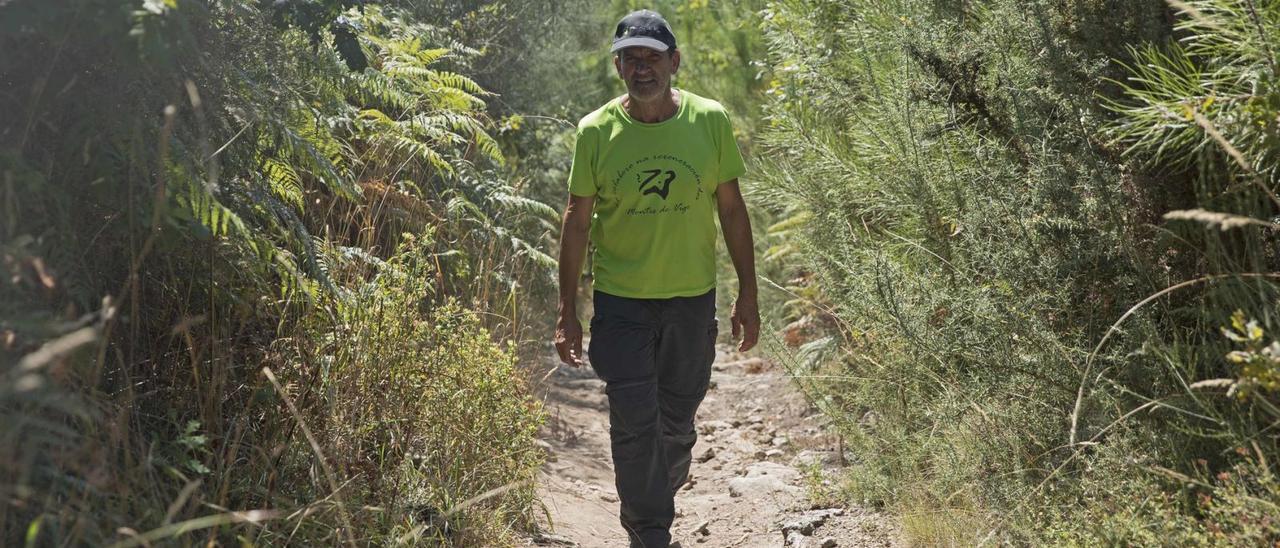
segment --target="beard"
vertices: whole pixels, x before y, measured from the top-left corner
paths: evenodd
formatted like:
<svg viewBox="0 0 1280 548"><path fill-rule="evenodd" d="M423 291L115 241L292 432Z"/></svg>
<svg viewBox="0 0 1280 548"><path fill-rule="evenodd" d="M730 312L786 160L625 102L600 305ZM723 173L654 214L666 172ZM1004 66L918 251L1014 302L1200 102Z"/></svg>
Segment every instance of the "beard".
<svg viewBox="0 0 1280 548"><path fill-rule="evenodd" d="M668 93L670 88L670 81L663 82L656 79L646 84L640 84L633 82L627 82L627 87L628 93L634 100L642 102L649 102L661 97L664 93Z"/></svg>

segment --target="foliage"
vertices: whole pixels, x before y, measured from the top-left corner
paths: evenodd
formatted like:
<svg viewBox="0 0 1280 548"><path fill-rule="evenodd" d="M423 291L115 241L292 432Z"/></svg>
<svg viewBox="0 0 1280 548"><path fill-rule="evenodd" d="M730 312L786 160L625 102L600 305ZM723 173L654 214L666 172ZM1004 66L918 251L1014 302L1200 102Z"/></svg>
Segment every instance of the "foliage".
<svg viewBox="0 0 1280 548"><path fill-rule="evenodd" d="M1232 324L1230 328L1221 328L1226 337L1243 346L1243 350L1235 350L1226 355L1228 361L1239 366L1238 379L1232 386L1231 393L1244 400L1259 390L1263 391L1262 397L1280 390L1280 342L1272 341L1269 345L1264 342L1265 332L1255 320L1245 320L1243 311L1238 310L1231 316ZM1280 413L1273 405L1266 409L1274 414L1280 420Z"/></svg>
<svg viewBox="0 0 1280 548"><path fill-rule="evenodd" d="M410 237L388 260L369 263L334 258L335 263L347 263L342 269L343 285L354 289L348 298L333 302L334 319L316 318L306 327L305 344L280 345L279 361L306 365L295 372L297 386L314 375L317 394L342 394L317 407L312 428L338 470L346 470L352 485L340 493L359 532L380 544L391 541L466 546L514 544L512 525L532 525L533 479L543 457L532 441L542 413L529 396L511 351L494 344L476 315L452 302L439 303L431 233L421 237ZM276 473L306 475L312 466L309 454L281 460ZM338 536L332 521L305 523L316 537ZM260 538L272 544L287 543L287 537L271 538L265 535ZM290 394L296 402L306 395Z"/></svg>
<svg viewBox="0 0 1280 548"><path fill-rule="evenodd" d="M1170 29L1163 2L982 2L778 0L762 13L773 74L761 135L762 175L751 196L779 217L769 258L791 267L788 342L797 349L775 348L820 407L834 419L855 457L843 482L849 499L891 505L903 515L907 537L921 543L1135 543L1170 538L1169 531L1218 531L1203 537L1207 543L1247 543L1277 535L1276 523L1254 520L1275 498L1275 489L1251 480L1220 488L1240 495L1216 498L1213 518L1174 485L1150 478L1156 467L1190 477L1230 470L1230 448L1259 444L1255 477L1269 477L1280 453L1268 414L1213 394L1213 386L1194 383L1231 375L1219 326L1235 308L1273 320L1276 291L1267 272L1275 271L1274 235L1254 227L1226 232L1175 221L1159 227L1165 212L1191 219L1197 210L1260 219L1271 217L1268 127L1274 72L1266 67L1275 3L1190 2ZM1220 171L1233 157L1223 140L1249 161ZM1178 37L1180 51L1135 45L1168 42ZM1188 108L1212 124L1186 119Z"/></svg>
<svg viewBox="0 0 1280 548"><path fill-rule="evenodd" d="M91 0L72 4L19 1L0 5L0 70L6 74L0 105L8 114L0 123L0 237L7 280L0 287L0 435L9 440L0 456L0 536L5 543L142 544L157 542L457 543L508 538L512 524L527 520L532 495L527 480L537 464L528 444L539 415L509 354L490 340L517 331L521 281L549 278L548 260L535 231L551 213L509 182L484 99L490 94L465 75L440 66L466 48L449 43L446 32L373 5L349 11L350 1L230 2ZM411 397L381 384L389 378L430 388ZM412 438L344 437L374 426ZM439 428L447 417L485 437ZM368 404L398 393L400 405L379 404L370 418ZM367 333L399 333L400 348ZM428 507L447 517L448 528L426 517ZM351 66L353 44L368 66ZM433 422L418 429L407 423L417 416ZM481 406L455 406L458 393ZM463 505L487 488L509 486ZM378 308L396 317L362 315Z"/></svg>
<svg viewBox="0 0 1280 548"><path fill-rule="evenodd" d="M1130 153L1147 152L1148 161L1170 166L1184 166L1202 159L1204 154L1231 154L1233 161L1223 166L1234 172L1268 177L1270 186L1276 185L1275 168L1280 150L1280 122L1270 115L1280 109L1280 90L1276 90L1278 55L1273 31L1280 25L1280 12L1269 2L1197 0L1173 3L1180 16L1175 28L1184 38L1161 45L1147 43L1133 49L1129 77L1122 83L1127 100L1112 105L1124 115L1112 129L1114 135L1128 144ZM1236 154L1221 149L1230 147Z"/></svg>

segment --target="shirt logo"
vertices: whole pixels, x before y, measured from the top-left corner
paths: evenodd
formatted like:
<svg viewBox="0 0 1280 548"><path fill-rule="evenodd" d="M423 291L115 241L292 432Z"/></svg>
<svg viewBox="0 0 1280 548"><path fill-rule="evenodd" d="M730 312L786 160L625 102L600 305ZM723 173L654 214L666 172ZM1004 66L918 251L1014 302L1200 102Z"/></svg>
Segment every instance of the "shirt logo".
<svg viewBox="0 0 1280 548"><path fill-rule="evenodd" d="M623 212L629 216L648 216L661 217L687 214L693 204L700 201L704 193L704 181L696 169L682 158L669 154L656 154L637 158L616 172L609 187L613 193L608 197L620 200Z"/></svg>
<svg viewBox="0 0 1280 548"><path fill-rule="evenodd" d="M671 170L652 169L643 171L640 174L647 175L640 184L640 189L643 195L657 194L665 201L670 190L671 184L674 180L676 176L675 172Z"/></svg>

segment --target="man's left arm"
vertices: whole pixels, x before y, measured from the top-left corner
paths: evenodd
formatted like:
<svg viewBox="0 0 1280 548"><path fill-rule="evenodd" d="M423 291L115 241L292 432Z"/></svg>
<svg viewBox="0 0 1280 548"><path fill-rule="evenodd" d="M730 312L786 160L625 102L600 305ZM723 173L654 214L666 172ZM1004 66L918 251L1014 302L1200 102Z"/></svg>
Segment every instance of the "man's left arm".
<svg viewBox="0 0 1280 548"><path fill-rule="evenodd" d="M745 351L755 346L758 341L760 325L757 297L757 283L755 274L753 237L748 212L736 178L719 185L715 192L719 217L727 248L731 257L739 282L739 289L731 314L732 331L734 340L738 340L740 333L742 337L738 350Z"/></svg>

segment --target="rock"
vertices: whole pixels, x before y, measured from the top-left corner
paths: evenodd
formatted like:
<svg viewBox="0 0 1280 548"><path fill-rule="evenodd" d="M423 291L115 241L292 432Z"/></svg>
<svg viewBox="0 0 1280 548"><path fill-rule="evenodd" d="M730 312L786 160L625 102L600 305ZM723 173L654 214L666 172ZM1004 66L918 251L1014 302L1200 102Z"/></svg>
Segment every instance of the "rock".
<svg viewBox="0 0 1280 548"><path fill-rule="evenodd" d="M809 544L807 536L798 531L790 531L784 533L784 546L791 548L807 548Z"/></svg>
<svg viewBox="0 0 1280 548"><path fill-rule="evenodd" d="M833 538L829 537L825 537L819 544L819 548L836 548L838 545L837 541Z"/></svg>
<svg viewBox="0 0 1280 548"><path fill-rule="evenodd" d="M800 473L790 467L783 464L767 462L749 464L746 468L746 476L750 477L759 476L769 476L782 478L784 481L791 482L798 481L800 477Z"/></svg>
<svg viewBox="0 0 1280 548"><path fill-rule="evenodd" d="M858 421L860 425L868 428L877 426L880 417L873 411L867 411Z"/></svg>
<svg viewBox="0 0 1280 548"><path fill-rule="evenodd" d="M758 462L750 465L745 471L745 476L729 479L729 493L731 497L759 497L764 498L780 494L800 496L803 490L792 485L799 477L799 473L787 466L770 462Z"/></svg>
<svg viewBox="0 0 1280 548"><path fill-rule="evenodd" d="M758 424L763 423L764 417L758 414L748 416L747 422L751 424Z"/></svg>
<svg viewBox="0 0 1280 548"><path fill-rule="evenodd" d="M768 365L765 360L758 358L753 358L748 360L744 360L742 363L743 370L748 374L757 374L761 373L767 369Z"/></svg>
<svg viewBox="0 0 1280 548"><path fill-rule="evenodd" d="M748 373L754 374L762 371L766 368L767 364L762 358L749 358L747 359L718 363L714 363L712 367L713 371L717 371L722 372L737 368L742 368Z"/></svg>
<svg viewBox="0 0 1280 548"><path fill-rule="evenodd" d="M764 425L760 423L753 423L755 424L750 424L749 429L753 431L760 432L764 431Z"/></svg>
<svg viewBox="0 0 1280 548"><path fill-rule="evenodd" d="M617 495L611 492L601 491L598 496L603 500L607 502L614 503L619 501Z"/></svg>
<svg viewBox="0 0 1280 548"><path fill-rule="evenodd" d="M582 379L574 379L563 381L560 385L570 389L589 389L601 386L600 381L590 378L584 378Z"/></svg>
<svg viewBox="0 0 1280 548"><path fill-rule="evenodd" d="M698 426L699 433L705 435L735 427L726 421L718 420L701 422Z"/></svg>
<svg viewBox="0 0 1280 548"><path fill-rule="evenodd" d="M791 465L796 467L823 466L833 464L835 460L834 454L828 451L810 450L803 450L791 460Z"/></svg>
<svg viewBox="0 0 1280 548"><path fill-rule="evenodd" d="M791 521L784 523L781 529L785 538L788 538L788 532L798 532L805 536L812 535L816 529L824 524L828 518L843 515L844 509L830 509L812 510L804 513Z"/></svg>
<svg viewBox="0 0 1280 548"><path fill-rule="evenodd" d="M544 457L546 462L557 462L558 459L551 444L545 440L539 439L535 439L535 445L544 452Z"/></svg>
<svg viewBox="0 0 1280 548"><path fill-rule="evenodd" d="M713 447L708 447L698 454L695 460L700 463L704 463L712 459L717 455Z"/></svg>
<svg viewBox="0 0 1280 548"><path fill-rule="evenodd" d="M710 522L706 520L704 520L695 527L693 531L696 534L704 536L709 536L710 534L709 528Z"/></svg>
<svg viewBox="0 0 1280 548"><path fill-rule="evenodd" d="M543 532L540 532L535 534L531 540L536 546L564 546L575 547L579 545L574 541L562 536Z"/></svg>
<svg viewBox="0 0 1280 548"><path fill-rule="evenodd" d="M783 455L783 451L779 449L770 449L764 452L766 458L770 458L777 457Z"/></svg>
<svg viewBox="0 0 1280 548"><path fill-rule="evenodd" d="M787 438L783 437L775 437L771 439L771 444L775 447L781 447L786 445L790 442Z"/></svg>
<svg viewBox="0 0 1280 548"><path fill-rule="evenodd" d="M815 324L816 323L814 317L810 315L805 315L782 328L782 337L784 344L792 348L797 348L814 338Z"/></svg>
<svg viewBox="0 0 1280 548"><path fill-rule="evenodd" d="M789 522L783 525L782 530L784 536L788 533L793 532L797 532L803 535L811 535L819 525L825 522L825 518L821 520L816 520L804 518Z"/></svg>

